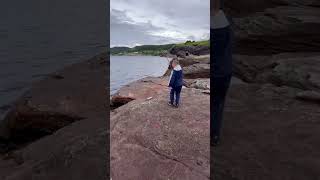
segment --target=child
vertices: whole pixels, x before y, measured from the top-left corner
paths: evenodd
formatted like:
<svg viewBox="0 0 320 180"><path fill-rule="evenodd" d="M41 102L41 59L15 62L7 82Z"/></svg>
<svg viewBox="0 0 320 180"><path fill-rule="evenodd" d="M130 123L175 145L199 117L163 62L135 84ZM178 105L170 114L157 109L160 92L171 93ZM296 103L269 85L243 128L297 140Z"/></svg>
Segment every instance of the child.
<svg viewBox="0 0 320 180"><path fill-rule="evenodd" d="M174 58L171 63L172 70L169 81L169 87L171 87L170 96L170 101L168 104L177 108L179 106L180 94L182 88L183 82L183 75L181 66L179 65L179 61L175 58ZM174 96L176 97L175 102L174 104Z"/></svg>

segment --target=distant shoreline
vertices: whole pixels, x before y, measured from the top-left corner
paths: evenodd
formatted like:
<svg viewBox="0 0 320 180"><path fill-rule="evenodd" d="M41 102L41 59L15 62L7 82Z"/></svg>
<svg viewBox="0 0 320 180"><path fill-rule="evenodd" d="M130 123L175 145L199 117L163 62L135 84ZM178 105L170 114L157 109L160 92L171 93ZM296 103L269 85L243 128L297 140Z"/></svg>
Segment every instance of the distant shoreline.
<svg viewBox="0 0 320 180"><path fill-rule="evenodd" d="M121 56L125 55L130 56L143 56L147 55L156 56L166 57L171 50L174 49L178 49L176 48L183 49L189 47L194 47L192 48L201 47L209 47L210 45L209 40L205 40L203 41L187 41L183 43L164 44L162 45L144 45L132 47L128 47L124 46L123 47L119 46L113 47L110 48L110 54L111 56L116 55Z"/></svg>
<svg viewBox="0 0 320 180"><path fill-rule="evenodd" d="M110 56L143 56L158 57L167 57L165 56L153 55L139 54L110 54Z"/></svg>

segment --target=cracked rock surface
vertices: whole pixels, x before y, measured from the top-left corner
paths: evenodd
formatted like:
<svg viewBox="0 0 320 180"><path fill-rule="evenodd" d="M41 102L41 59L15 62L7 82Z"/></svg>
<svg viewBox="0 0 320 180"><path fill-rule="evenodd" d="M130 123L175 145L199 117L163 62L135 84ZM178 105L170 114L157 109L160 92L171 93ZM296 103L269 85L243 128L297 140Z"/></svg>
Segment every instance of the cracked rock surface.
<svg viewBox="0 0 320 180"><path fill-rule="evenodd" d="M210 167L209 160L209 118L210 114L209 109L209 95L204 94L201 90L185 88L182 91L182 103L178 110L167 105L168 95L168 90L154 96L152 100L134 100L125 105L118 108L111 114L111 175L113 179L182 179L209 179L209 171Z"/></svg>

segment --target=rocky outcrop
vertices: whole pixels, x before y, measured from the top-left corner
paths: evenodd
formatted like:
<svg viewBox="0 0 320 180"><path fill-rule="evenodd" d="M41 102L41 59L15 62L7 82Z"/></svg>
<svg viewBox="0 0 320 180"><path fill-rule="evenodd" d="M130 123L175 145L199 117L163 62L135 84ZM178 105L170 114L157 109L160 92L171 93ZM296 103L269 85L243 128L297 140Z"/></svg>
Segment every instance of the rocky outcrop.
<svg viewBox="0 0 320 180"><path fill-rule="evenodd" d="M268 55L286 52L318 52L320 48L320 36L319 32L320 28L320 14L319 7L307 5L311 3L311 1L300 3L296 0L297 4L287 1L291 5L285 6L279 6L271 8L267 8L260 11L258 7L256 12L245 17L234 18L235 46L235 51L237 54L256 55ZM241 9L242 13L247 11ZM253 6L251 7L254 9L257 7ZM238 3L243 3L242 1Z"/></svg>
<svg viewBox="0 0 320 180"><path fill-rule="evenodd" d="M179 62L182 67L186 67L191 65L199 63L206 64L210 64L210 55L204 55L200 56L190 56L183 58L179 58Z"/></svg>
<svg viewBox="0 0 320 180"><path fill-rule="evenodd" d="M189 88L201 89L206 90L210 90L210 80L209 78L205 78L203 79L186 79L184 85Z"/></svg>
<svg viewBox="0 0 320 180"><path fill-rule="evenodd" d="M192 88L206 90L210 90L210 88L215 88L211 85L210 84L210 78L202 78L198 79L186 79L184 82L184 86L189 87L187 88ZM231 81L231 85L240 84L246 84L241 79L234 77L232 77Z"/></svg>
<svg viewBox="0 0 320 180"><path fill-rule="evenodd" d="M209 95L204 94L201 90L185 88L182 90L181 105L177 110L167 105L168 97L168 88L159 94L155 95L149 100L143 99L135 100L123 106L116 109L111 115L111 123L110 127L111 131L111 175L113 179L162 179L209 179L210 170L209 157Z"/></svg>
<svg viewBox="0 0 320 180"><path fill-rule="evenodd" d="M129 84L122 88L115 94L111 97L111 106L112 108L116 108L121 106L133 100L142 99L144 100L148 98L152 98L153 96L163 92L163 91L168 89L168 77L157 78L153 77L149 77L142 79Z"/></svg>
<svg viewBox="0 0 320 180"><path fill-rule="evenodd" d="M112 95L111 100L111 108L114 109L126 104L134 100L145 100L148 98L152 98L160 93L163 93L164 91L168 92L168 82L171 71L172 70L168 68L168 69L162 77L147 77L129 84L121 88L116 94ZM183 70L185 81L184 85L188 87L205 90L209 88L210 84L205 83L209 81L210 73L210 55L197 56L191 55L184 58L178 58L180 63L183 68ZM205 78L203 83L197 81L196 78ZM195 80L197 82L191 82Z"/></svg>
<svg viewBox="0 0 320 180"><path fill-rule="evenodd" d="M231 15L233 17L246 17L258 12L262 12L266 10L266 9L270 9L275 8L279 6L300 7L302 6L313 7L319 7L319 1L315 0L250 0L240 1L234 0L224 1L224 6L227 13Z"/></svg>
<svg viewBox="0 0 320 180"><path fill-rule="evenodd" d="M107 161L107 123L106 119L108 115L108 96L104 77L106 76L105 68L108 64L106 57L107 54L102 54L82 63L76 64L66 68L58 73L62 78L57 78L53 76L49 76L45 79L33 85L29 92L27 93L18 100L9 114L0 124L6 131L5 135L5 140L0 140L0 147L3 147L1 143L6 143L0 155L0 179L9 180L34 179L45 179L49 180L58 179L64 180L75 179L81 180L88 179L99 179L103 180L107 178L106 169Z"/></svg>
<svg viewBox="0 0 320 180"><path fill-rule="evenodd" d="M203 78L209 78L210 76L210 55L195 56L191 55L191 56L183 58L178 58L179 62L183 68L184 78L190 79ZM166 77L166 76L170 76L171 71L172 70L168 68L168 69L163 76Z"/></svg>
<svg viewBox="0 0 320 180"><path fill-rule="evenodd" d="M198 63L190 66L188 66L183 69L184 77L188 79L203 78L209 78L210 76L210 64L203 64Z"/></svg>
<svg viewBox="0 0 320 180"><path fill-rule="evenodd" d="M206 46L194 46L190 45L192 46L175 46L171 49L169 51L170 54L176 55L183 58L189 55L197 55L197 56L210 54L210 47Z"/></svg>
<svg viewBox="0 0 320 180"><path fill-rule="evenodd" d="M131 98L126 104L116 108L112 111L110 124L111 146L111 174L112 178L121 180L130 178L137 179L200 179L209 179L210 171L209 144L210 94L209 71L209 56L191 56L184 58L179 58L179 62L183 66L184 76L186 77L181 96L181 103L178 109L167 105L169 97L168 76L171 74L169 69L162 78L148 77L129 84L123 87L112 97L112 101L125 98ZM205 79L193 79L198 77Z"/></svg>
<svg viewBox="0 0 320 180"><path fill-rule="evenodd" d="M272 56L246 56L240 55L234 56L234 73L239 77L244 80L248 82L255 83L272 83L279 86L286 86L298 88L306 90L320 90L320 72L319 68L320 62L320 58L319 53L311 53L307 54L301 53L285 53Z"/></svg>

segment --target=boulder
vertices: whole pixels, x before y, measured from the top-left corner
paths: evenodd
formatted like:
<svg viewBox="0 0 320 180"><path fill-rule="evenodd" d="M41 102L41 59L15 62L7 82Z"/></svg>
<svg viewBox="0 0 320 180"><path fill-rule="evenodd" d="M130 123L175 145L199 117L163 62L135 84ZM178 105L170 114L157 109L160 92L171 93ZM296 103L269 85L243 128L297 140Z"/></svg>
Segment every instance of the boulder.
<svg viewBox="0 0 320 180"><path fill-rule="evenodd" d="M197 63L183 68L184 78L188 79L205 78L209 78L210 76L210 64Z"/></svg>
<svg viewBox="0 0 320 180"><path fill-rule="evenodd" d="M258 12L248 16L239 18L234 18L234 23L235 45L236 46L235 51L237 54L256 55L267 55L288 52L317 52L320 47L320 14L319 7L303 6L280 6L273 8L266 9L262 12Z"/></svg>
<svg viewBox="0 0 320 180"><path fill-rule="evenodd" d="M190 55L192 56L190 56L183 58L179 58L179 62L182 67L185 67L198 63L210 64L210 55L194 56Z"/></svg>
<svg viewBox="0 0 320 180"><path fill-rule="evenodd" d="M189 52L180 50L175 53L175 54L177 57L184 58L187 56L188 53Z"/></svg>
<svg viewBox="0 0 320 180"><path fill-rule="evenodd" d="M189 88L192 88L206 90L210 90L210 79L206 78L207 79L187 79L185 82L185 86Z"/></svg>
<svg viewBox="0 0 320 180"><path fill-rule="evenodd" d="M210 55L206 55L196 56L190 55L190 56L183 58L178 58L180 65L185 69L186 67L188 72L190 67L191 66L195 64L211 64L210 63ZM168 66L168 69L163 76L170 76L171 70ZM198 65L194 65L196 66Z"/></svg>
<svg viewBox="0 0 320 180"><path fill-rule="evenodd" d="M319 53L284 53L280 54L271 56L255 56L235 55L234 58L233 69L236 76L242 79L247 82L256 83L271 83L280 86L286 86L308 90L320 90L320 72L318 68L320 64L320 58Z"/></svg>

